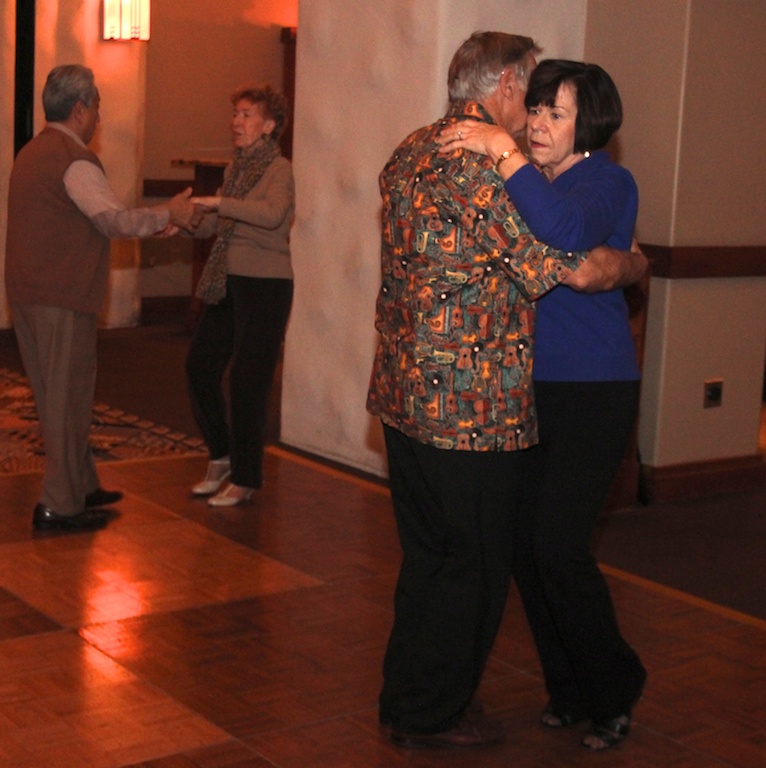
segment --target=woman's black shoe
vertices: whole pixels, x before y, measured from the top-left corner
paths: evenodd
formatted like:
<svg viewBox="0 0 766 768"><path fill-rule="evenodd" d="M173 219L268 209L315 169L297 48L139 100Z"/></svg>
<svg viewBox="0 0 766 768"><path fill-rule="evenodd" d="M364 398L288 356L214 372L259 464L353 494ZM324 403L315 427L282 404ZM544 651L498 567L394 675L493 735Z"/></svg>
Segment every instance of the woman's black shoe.
<svg viewBox="0 0 766 768"><path fill-rule="evenodd" d="M611 748L617 745L630 733L631 721L630 716L624 715L607 721L594 722L591 727L582 740L582 745L593 751L599 751Z"/></svg>
<svg viewBox="0 0 766 768"><path fill-rule="evenodd" d="M557 729L570 727L587 719L587 714L582 710L576 707L559 709L556 705L549 701L542 713L540 720L543 725L549 728Z"/></svg>

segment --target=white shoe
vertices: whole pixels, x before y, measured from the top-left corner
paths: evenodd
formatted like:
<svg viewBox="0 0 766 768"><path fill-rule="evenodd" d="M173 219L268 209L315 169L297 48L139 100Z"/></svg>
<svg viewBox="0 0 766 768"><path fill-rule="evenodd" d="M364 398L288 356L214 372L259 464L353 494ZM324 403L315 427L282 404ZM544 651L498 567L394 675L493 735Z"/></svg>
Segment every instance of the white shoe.
<svg viewBox="0 0 766 768"><path fill-rule="evenodd" d="M216 507L227 507L234 506L249 501L253 493L253 489L229 483L224 490L220 492L208 499L208 505Z"/></svg>
<svg viewBox="0 0 766 768"><path fill-rule="evenodd" d="M231 475L230 461L228 457L209 462L205 479L192 487L192 493L196 495L209 495L217 492L222 484Z"/></svg>

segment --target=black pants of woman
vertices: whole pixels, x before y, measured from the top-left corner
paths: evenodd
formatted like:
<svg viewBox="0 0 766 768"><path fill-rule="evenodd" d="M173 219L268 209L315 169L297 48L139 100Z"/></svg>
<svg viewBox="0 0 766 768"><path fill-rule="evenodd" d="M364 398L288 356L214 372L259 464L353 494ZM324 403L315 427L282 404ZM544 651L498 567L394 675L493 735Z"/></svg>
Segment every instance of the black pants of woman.
<svg viewBox="0 0 766 768"><path fill-rule="evenodd" d="M227 279L226 297L217 305L205 305L190 345L186 363L187 380L193 412L212 460L231 456L231 482L236 485L258 489L263 483L262 468L268 413L269 397L292 302L293 284L292 280L244 277L230 275ZM224 394L223 380L227 366L229 370L229 404Z"/></svg>
<svg viewBox="0 0 766 768"><path fill-rule="evenodd" d="M524 486L533 493L527 501L531 514L521 516L514 544L514 573L540 657L553 710L601 722L628 713L643 688L646 673L637 655L621 636L607 584L590 550L591 535L628 444L636 416L639 392L639 382L535 382L535 390L541 443L529 452L529 483Z"/></svg>

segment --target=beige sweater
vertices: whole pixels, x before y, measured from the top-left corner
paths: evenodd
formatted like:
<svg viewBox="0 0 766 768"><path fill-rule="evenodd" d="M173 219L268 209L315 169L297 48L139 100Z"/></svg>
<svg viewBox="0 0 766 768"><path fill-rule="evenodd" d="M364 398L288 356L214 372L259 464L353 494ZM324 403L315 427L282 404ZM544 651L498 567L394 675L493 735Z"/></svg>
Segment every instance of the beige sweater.
<svg viewBox="0 0 766 768"><path fill-rule="evenodd" d="M250 191L244 199L222 198L218 214L212 213L206 216L196 233L195 237L208 237L215 233L218 215L237 220L236 224L229 242L227 253L228 274L250 277L293 279L289 245L289 234L295 211L295 190L291 164L286 158L278 157L267 169L259 181ZM230 173L232 166L228 166L224 174Z"/></svg>

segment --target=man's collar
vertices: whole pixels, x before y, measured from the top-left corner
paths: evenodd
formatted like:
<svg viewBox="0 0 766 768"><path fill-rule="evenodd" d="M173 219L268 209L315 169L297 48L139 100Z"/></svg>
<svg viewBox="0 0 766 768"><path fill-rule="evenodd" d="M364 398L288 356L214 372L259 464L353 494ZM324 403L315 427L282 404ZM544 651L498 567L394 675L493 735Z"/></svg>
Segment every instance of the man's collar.
<svg viewBox="0 0 766 768"><path fill-rule="evenodd" d="M495 123L487 110L477 101L471 100L469 101L458 101L451 104L447 113L447 118L460 119L469 118L492 124Z"/></svg>
<svg viewBox="0 0 766 768"><path fill-rule="evenodd" d="M59 130L67 135L84 148L87 148L85 144L79 136L62 122L48 122L45 126Z"/></svg>

